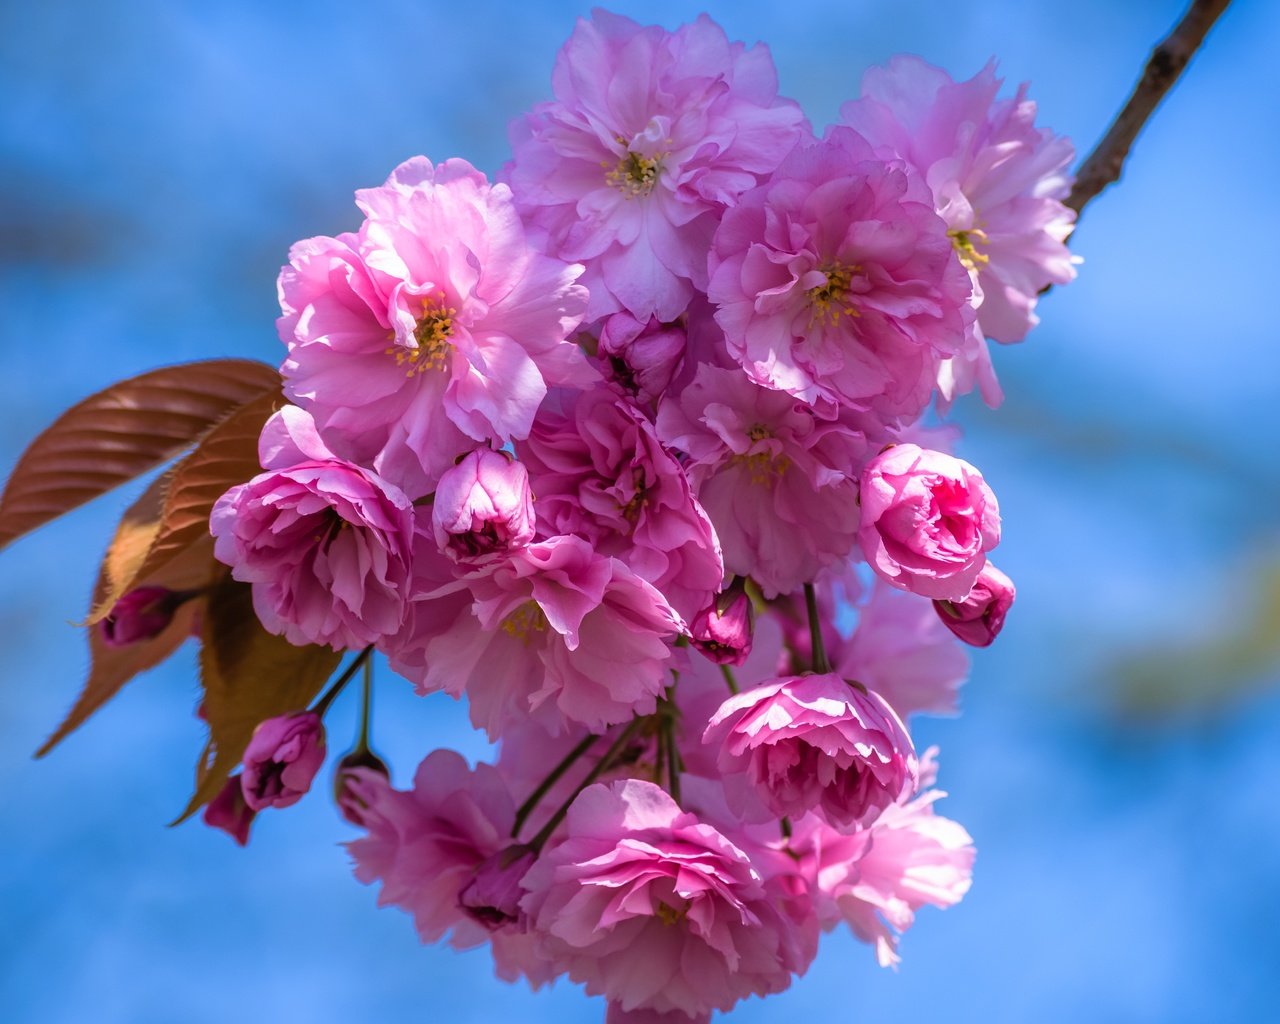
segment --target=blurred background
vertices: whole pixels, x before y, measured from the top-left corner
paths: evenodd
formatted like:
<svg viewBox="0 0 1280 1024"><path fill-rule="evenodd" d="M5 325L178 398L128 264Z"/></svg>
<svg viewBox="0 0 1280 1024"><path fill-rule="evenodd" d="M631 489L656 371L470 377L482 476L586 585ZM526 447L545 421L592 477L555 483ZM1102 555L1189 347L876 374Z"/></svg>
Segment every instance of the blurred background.
<svg viewBox="0 0 1280 1024"><path fill-rule="evenodd" d="M1280 4L1236 0L1136 147L1125 179L1088 208L1073 246L1085 259L1077 284L1051 293L1028 343L995 352L1008 400L998 413L963 402L961 454L979 465L999 495L1007 526L999 563L1019 584L1019 601L996 647L976 653L960 719L922 722L922 740L942 744L943 812L967 825L980 849L972 892L956 910L921 912L896 975L842 932L828 936L813 969L785 995L741 1004L732 1021L906 1019L1166 1022L1274 1020L1280 988L1280 813L1280 444L1277 440L1276 183L1280 138L1274 71ZM548 93L553 55L585 7L567 0L278 4L48 1L0 6L0 475L63 408L111 382L162 364L232 353L277 362L275 276L292 240L356 228L351 195L412 154L461 155L492 174L507 157L506 122ZM341 842L354 837L319 790L292 810L263 815L247 851L197 822L165 829L185 802L201 741L193 648L140 680L42 763L29 757L71 704L87 664L82 636L68 623L83 616L95 563L131 494L119 492L0 553L0 837L0 1018L24 1024L212 1024L242 1018L296 1022L599 1022L604 1010L566 982L538 995L494 981L487 953L420 947L408 919L351 878ZM770 43L782 83L820 128L857 89L862 68L908 50L967 78L994 54L1010 86L1030 79L1042 120L1088 151L1125 98L1150 50L1182 13L1185 0L724 2L705 5L733 38ZM485 755L461 708L442 696L423 702L384 670L376 695L375 742L405 784L418 758L437 745ZM618 12L672 27L698 13L694 5L618 0ZM354 690L331 713L332 748L354 727Z"/></svg>

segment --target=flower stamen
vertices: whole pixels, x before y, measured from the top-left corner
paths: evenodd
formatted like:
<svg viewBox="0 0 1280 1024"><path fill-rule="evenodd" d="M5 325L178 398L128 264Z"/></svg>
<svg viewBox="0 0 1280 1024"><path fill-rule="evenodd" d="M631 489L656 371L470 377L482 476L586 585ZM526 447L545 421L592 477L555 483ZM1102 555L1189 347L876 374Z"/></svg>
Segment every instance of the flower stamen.
<svg viewBox="0 0 1280 1024"><path fill-rule="evenodd" d="M990 259L989 255L979 252L976 245L980 242L985 244L988 240L988 235L978 227L965 230L953 229L947 232L962 264L971 272L975 271L979 265L985 265L989 263Z"/></svg>
<svg viewBox="0 0 1280 1024"><path fill-rule="evenodd" d="M451 347L450 338L453 332L453 322L458 312L456 307L447 306L444 291L438 291L435 297L424 298L422 311L414 331L417 348L394 345L385 350L386 354L393 356L398 366L406 367L406 377L444 368Z"/></svg>
<svg viewBox="0 0 1280 1024"><path fill-rule="evenodd" d="M861 315L851 301L849 295L854 274L862 272L861 266L855 265L851 267L837 262L819 268L826 276L826 283L808 290L807 294L811 305L810 325L836 327L842 315L857 319Z"/></svg>

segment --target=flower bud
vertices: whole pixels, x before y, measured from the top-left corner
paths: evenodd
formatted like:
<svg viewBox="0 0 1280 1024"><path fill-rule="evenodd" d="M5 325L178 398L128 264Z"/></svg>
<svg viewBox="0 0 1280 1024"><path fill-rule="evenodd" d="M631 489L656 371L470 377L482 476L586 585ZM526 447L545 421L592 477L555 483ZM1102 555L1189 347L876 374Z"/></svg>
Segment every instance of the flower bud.
<svg viewBox="0 0 1280 1024"><path fill-rule="evenodd" d="M244 753L241 781L245 801L255 812L268 807L286 807L296 803L309 788L324 759L325 753L324 729L320 717L312 711L269 718L257 726Z"/></svg>
<svg viewBox="0 0 1280 1024"><path fill-rule="evenodd" d="M121 647L156 637L169 626L177 609L194 595L192 591L178 592L162 586L143 586L130 591L118 600L109 613L99 624L100 637L108 646Z"/></svg>
<svg viewBox="0 0 1280 1024"><path fill-rule="evenodd" d="M459 905L466 914L489 930L496 930L504 925L519 922L521 915L519 903L525 892L519 884L536 858L535 852L528 845L518 844L508 847L482 861L471 878L458 894Z"/></svg>
<svg viewBox="0 0 1280 1024"><path fill-rule="evenodd" d="M606 319L599 338L599 353L608 360L614 378L635 395L640 402L656 401L666 390L679 367L688 345L687 331L680 324L665 324L653 317L643 323L627 313L618 313Z"/></svg>
<svg viewBox="0 0 1280 1024"><path fill-rule="evenodd" d="M436 490L432 513L434 531L440 549L456 560L465 561L526 545L533 539L535 519L527 472L524 466L505 453L479 448L469 453L442 476Z"/></svg>
<svg viewBox="0 0 1280 1024"><path fill-rule="evenodd" d="M933 604L941 620L953 634L965 643L977 647L989 646L1001 631L1007 612L1014 602L1016 591L1013 583L1007 576L988 562L983 569L969 594L962 601L935 600Z"/></svg>
<svg viewBox="0 0 1280 1024"><path fill-rule="evenodd" d="M207 825L224 830L241 846L247 845L250 827L256 814L255 810L248 806L243 795L241 776L237 773L229 778L221 791L207 805L204 811L203 820Z"/></svg>
<svg viewBox="0 0 1280 1024"><path fill-rule="evenodd" d="M717 596L713 603L695 616L690 625L690 639L693 646L715 663L741 666L750 654L753 640L754 614L750 599L739 584Z"/></svg>
<svg viewBox="0 0 1280 1024"><path fill-rule="evenodd" d="M338 762L334 776L334 798L342 817L350 823L359 827L365 827L364 812L368 807L367 802L361 797L352 783L357 780L362 771L372 772L389 781L391 771L380 757L366 747L351 751Z"/></svg>

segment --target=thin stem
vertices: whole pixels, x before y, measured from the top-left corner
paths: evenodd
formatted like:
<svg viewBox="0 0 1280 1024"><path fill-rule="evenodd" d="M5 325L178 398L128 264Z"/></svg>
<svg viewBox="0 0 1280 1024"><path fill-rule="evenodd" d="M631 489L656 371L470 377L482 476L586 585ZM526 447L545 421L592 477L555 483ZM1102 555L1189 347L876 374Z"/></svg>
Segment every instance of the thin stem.
<svg viewBox="0 0 1280 1024"><path fill-rule="evenodd" d="M359 669L368 661L374 649L372 645L360 652L347 668L317 701L312 708L312 712L322 717L327 711L329 706Z"/></svg>
<svg viewBox="0 0 1280 1024"><path fill-rule="evenodd" d="M550 790L572 766L600 737L592 733L577 744L552 770L517 811L511 833L513 839L518 836L528 817Z"/></svg>
<svg viewBox="0 0 1280 1024"><path fill-rule="evenodd" d="M567 814L570 806L579 795L608 769L644 721L642 718L633 718L571 796L552 816L529 844L536 851L540 851Z"/></svg>
<svg viewBox="0 0 1280 1024"><path fill-rule="evenodd" d="M723 677L729 690L732 695L738 695L740 691L734 674L731 668L726 664L721 664L720 669Z"/></svg>
<svg viewBox="0 0 1280 1024"><path fill-rule="evenodd" d="M812 583L804 583L804 589L809 623L812 653L812 667L814 672L821 673L827 673L832 670L826 654L821 629L821 625L815 589Z"/></svg>
<svg viewBox="0 0 1280 1024"><path fill-rule="evenodd" d="M667 771L668 777L668 791L677 804L681 804L680 777L681 771L680 758L674 734L674 717L665 717L662 728L666 738Z"/></svg>
<svg viewBox="0 0 1280 1024"><path fill-rule="evenodd" d="M369 743L370 731L372 679L372 659L367 659L364 664L362 687L361 715L358 738L353 753L365 753L370 751Z"/></svg>
<svg viewBox="0 0 1280 1024"><path fill-rule="evenodd" d="M1159 104L1177 80L1215 22L1229 5L1230 0L1193 0L1182 19L1169 35L1155 47L1134 90L1102 139L1080 166L1074 187L1065 204L1080 214L1085 206L1109 185L1119 179L1131 146Z"/></svg>

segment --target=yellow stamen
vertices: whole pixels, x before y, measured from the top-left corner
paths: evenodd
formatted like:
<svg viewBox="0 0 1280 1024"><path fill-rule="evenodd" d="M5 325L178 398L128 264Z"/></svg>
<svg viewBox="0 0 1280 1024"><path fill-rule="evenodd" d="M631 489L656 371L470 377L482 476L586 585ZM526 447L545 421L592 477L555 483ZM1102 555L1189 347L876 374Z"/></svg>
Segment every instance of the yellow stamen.
<svg viewBox="0 0 1280 1024"><path fill-rule="evenodd" d="M826 284L809 289L807 294L811 304L810 326L816 325L835 327L842 315L854 318L860 317L860 313L853 304L849 296L853 275L862 271L861 266L855 265L851 267L837 262L819 268L826 276Z"/></svg>
<svg viewBox="0 0 1280 1024"><path fill-rule="evenodd" d="M989 255L979 252L976 245L980 242L985 244L989 239L985 232L977 228L972 228L967 230L952 229L947 232L962 264L971 272L976 270L979 265L987 265L990 259Z"/></svg>
<svg viewBox="0 0 1280 1024"><path fill-rule="evenodd" d="M607 183L620 191L627 200L647 196L653 191L662 168L661 161L668 154L664 152L650 157L628 150L612 169L607 171L605 178ZM626 145L626 140L620 136L616 138L621 145ZM608 168L607 162L601 165Z"/></svg>
<svg viewBox="0 0 1280 1024"><path fill-rule="evenodd" d="M531 600L521 605L501 622L501 628L507 633L528 645L531 634L543 632L547 629L549 624L545 613L537 603Z"/></svg>
<svg viewBox="0 0 1280 1024"><path fill-rule="evenodd" d="M439 291L437 296L423 299L423 308L414 331L417 348L393 345L385 350L386 354L393 356L398 365L406 368L406 377L444 368L452 345L449 340L453 332L453 321L457 314L455 307L445 305L445 292Z"/></svg>

